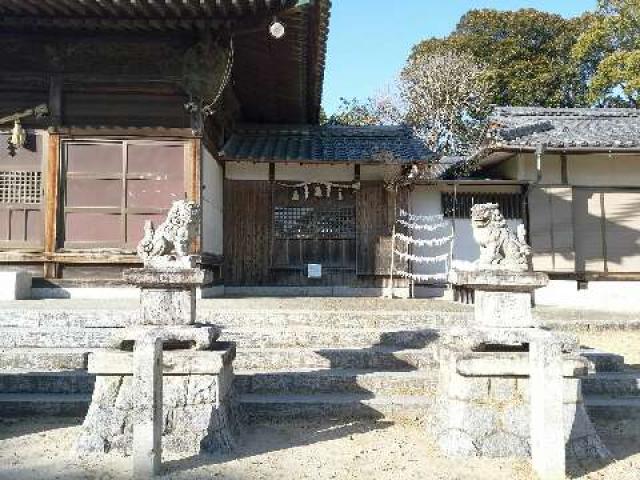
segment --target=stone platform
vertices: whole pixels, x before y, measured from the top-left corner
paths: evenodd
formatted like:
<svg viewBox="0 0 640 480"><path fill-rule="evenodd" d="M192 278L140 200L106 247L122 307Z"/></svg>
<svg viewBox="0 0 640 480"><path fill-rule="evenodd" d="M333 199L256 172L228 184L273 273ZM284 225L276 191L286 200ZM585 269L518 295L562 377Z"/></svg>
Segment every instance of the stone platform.
<svg viewBox="0 0 640 480"><path fill-rule="evenodd" d="M359 418L420 419L430 414L438 378L438 362L435 351L440 339L428 340L433 334L453 325L464 325L473 318L473 307L437 300L417 300L358 298L221 298L198 300L197 324L215 324L221 331L218 343L237 342L239 346L234 366L239 402L256 421L278 419L287 420L294 411L298 418ZM0 302L0 416L51 414L76 416L86 414L96 376L87 373L89 353L112 347L111 338L134 322L139 304L136 300L40 300ZM619 355L589 350L584 352L590 361L592 373L583 385L585 403L592 413L602 418L624 411L622 399L629 416L640 418L640 373L625 372L624 359ZM614 330L634 328L635 316L610 316L605 312L585 312L536 308L533 315L544 325L581 330ZM628 407L631 396L637 405Z"/></svg>

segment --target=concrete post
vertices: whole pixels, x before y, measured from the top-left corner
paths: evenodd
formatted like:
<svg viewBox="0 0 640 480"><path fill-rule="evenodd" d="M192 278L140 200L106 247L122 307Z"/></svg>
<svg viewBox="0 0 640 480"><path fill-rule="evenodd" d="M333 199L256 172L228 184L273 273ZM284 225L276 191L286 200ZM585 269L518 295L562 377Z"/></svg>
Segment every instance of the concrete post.
<svg viewBox="0 0 640 480"><path fill-rule="evenodd" d="M133 477L137 480L149 479L160 473L162 457L162 449L161 445L163 412L162 407L162 385L163 381L162 370L163 355L162 350L163 341L154 334L142 336L134 345L133 362L133 376L134 402L136 414L133 430Z"/></svg>
<svg viewBox="0 0 640 480"><path fill-rule="evenodd" d="M540 480L564 480L566 463L563 418L563 364L561 344L549 338L534 339L530 344L530 420L532 467Z"/></svg>

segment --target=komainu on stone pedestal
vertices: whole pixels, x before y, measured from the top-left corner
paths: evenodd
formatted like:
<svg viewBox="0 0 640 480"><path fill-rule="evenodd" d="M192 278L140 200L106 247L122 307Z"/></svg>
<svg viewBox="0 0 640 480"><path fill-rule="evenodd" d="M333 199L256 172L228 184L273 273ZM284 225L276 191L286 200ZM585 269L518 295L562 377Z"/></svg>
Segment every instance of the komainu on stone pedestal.
<svg viewBox="0 0 640 480"><path fill-rule="evenodd" d="M234 345L217 343L219 329L212 325L196 324L196 288L211 282L211 272L197 267L198 257L188 254L200 219L200 209L194 202L178 201L173 204L166 220L155 230L150 222L145 226L145 236L137 249L145 268L129 269L123 275L126 281L140 289L140 311L133 324L113 334L109 350L91 354L89 358L89 373L96 375L96 383L90 408L83 424L77 446L78 455L116 453L134 456L134 467L139 464L142 471L155 471L161 456L161 450L184 454L197 454L202 451L224 451L232 448L235 425L232 406ZM146 430L152 433L155 446L142 448L140 438L147 439ZM155 346L155 358L144 348L147 344ZM142 422L153 427L147 430L135 427ZM146 398L154 399L152 408Z"/></svg>
<svg viewBox="0 0 640 480"><path fill-rule="evenodd" d="M164 267L168 266L166 259L175 251L175 257L171 260L178 260L182 257L187 257L189 248L199 225L200 209L193 201L180 200L173 203L165 221L156 229L151 221L146 222L144 228L144 236L137 248L138 255L144 263L145 267L151 267L155 266Z"/></svg>
<svg viewBox="0 0 640 480"><path fill-rule="evenodd" d="M510 230L504 217L500 212L498 203L475 204L471 209L471 220L474 238L480 247L480 257L477 263L477 268L497 268L511 270L528 270L532 250L525 240L526 234L524 226L520 225L516 235Z"/></svg>

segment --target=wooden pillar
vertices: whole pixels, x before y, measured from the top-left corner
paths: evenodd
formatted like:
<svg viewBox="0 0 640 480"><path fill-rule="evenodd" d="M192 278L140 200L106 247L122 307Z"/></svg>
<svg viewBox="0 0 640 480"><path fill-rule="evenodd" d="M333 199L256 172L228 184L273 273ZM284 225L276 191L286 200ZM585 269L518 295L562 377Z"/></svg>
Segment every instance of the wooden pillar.
<svg viewBox="0 0 640 480"><path fill-rule="evenodd" d="M52 261L54 255L57 247L58 216L59 200L60 174L60 163L61 159L60 144L60 135L56 133L50 133L48 137L47 162L46 167L45 192L45 207L44 216L45 220L44 239L44 251L46 262L44 266L44 278L57 278L57 264Z"/></svg>
<svg viewBox="0 0 640 480"><path fill-rule="evenodd" d="M187 199L201 205L201 170L202 166L201 151L201 140L199 137L188 140L185 151L185 157L186 161L185 166L185 186ZM201 253L202 222L201 220L200 233L194 240L192 247L194 253Z"/></svg>

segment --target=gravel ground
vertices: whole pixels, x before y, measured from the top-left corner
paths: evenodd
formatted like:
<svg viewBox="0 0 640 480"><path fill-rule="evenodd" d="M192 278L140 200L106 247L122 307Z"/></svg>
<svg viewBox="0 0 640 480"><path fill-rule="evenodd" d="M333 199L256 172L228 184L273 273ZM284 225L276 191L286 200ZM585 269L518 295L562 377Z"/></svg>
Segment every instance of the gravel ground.
<svg viewBox="0 0 640 480"><path fill-rule="evenodd" d="M442 457L422 428L415 426L361 423L326 425L266 425L247 427L239 437L234 454L186 458L165 458L163 479L188 480L214 479L241 480L311 479L316 480L399 480L423 479L444 480L527 480L532 478L527 461L508 459L497 460L481 459L450 460ZM48 418L0 420L0 480L113 480L129 478L131 473L130 459L111 457L98 463L79 463L72 455L73 442L78 433L78 421ZM622 459L605 467L571 467L571 478L583 480L637 480L640 476L640 445L637 426L615 425L608 430L618 438L614 452Z"/></svg>

